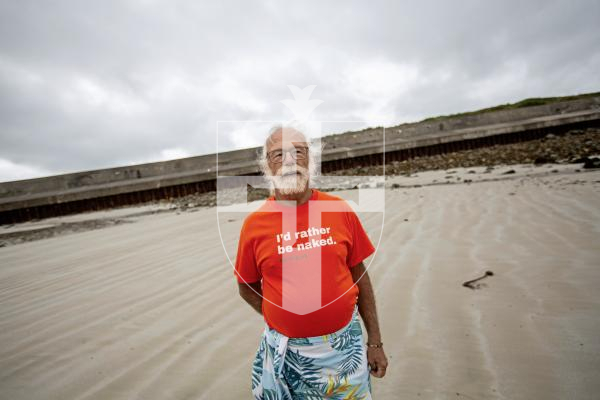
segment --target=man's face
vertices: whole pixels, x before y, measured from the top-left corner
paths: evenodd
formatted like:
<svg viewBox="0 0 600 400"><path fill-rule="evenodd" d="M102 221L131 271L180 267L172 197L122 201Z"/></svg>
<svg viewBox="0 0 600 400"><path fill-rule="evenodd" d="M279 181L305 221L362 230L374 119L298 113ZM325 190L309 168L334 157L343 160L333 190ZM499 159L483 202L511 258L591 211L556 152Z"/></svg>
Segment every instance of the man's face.
<svg viewBox="0 0 600 400"><path fill-rule="evenodd" d="M271 137L267 145L267 154L268 172L270 176L266 176L282 194L292 194L301 193L306 190L309 178L309 172L308 168L309 164L308 145L305 138L300 132L290 129L276 131Z"/></svg>

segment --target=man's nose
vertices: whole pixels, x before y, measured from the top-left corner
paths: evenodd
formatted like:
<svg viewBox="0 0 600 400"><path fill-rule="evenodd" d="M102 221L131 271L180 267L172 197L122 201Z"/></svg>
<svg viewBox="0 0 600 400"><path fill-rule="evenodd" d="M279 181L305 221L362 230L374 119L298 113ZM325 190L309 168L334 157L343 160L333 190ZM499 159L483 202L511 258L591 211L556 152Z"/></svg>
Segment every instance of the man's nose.
<svg viewBox="0 0 600 400"><path fill-rule="evenodd" d="M283 165L294 165L296 164L296 160L291 156L290 152L284 152L283 159L282 161Z"/></svg>

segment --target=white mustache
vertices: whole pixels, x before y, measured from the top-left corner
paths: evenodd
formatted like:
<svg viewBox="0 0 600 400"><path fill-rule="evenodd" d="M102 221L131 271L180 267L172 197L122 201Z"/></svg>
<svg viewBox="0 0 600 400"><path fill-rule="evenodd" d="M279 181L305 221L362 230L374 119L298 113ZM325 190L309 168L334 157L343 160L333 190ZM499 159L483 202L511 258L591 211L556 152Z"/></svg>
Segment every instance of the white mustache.
<svg viewBox="0 0 600 400"><path fill-rule="evenodd" d="M303 167L299 166L295 165L297 166L282 166L276 173L276 175L285 179L287 174L294 174L299 173L302 177L307 177L309 173L307 169Z"/></svg>
<svg viewBox="0 0 600 400"><path fill-rule="evenodd" d="M302 191L309 180L310 173L308 169L300 166L289 165L287 166L283 166L273 175L267 175L267 179L284 194L300 193Z"/></svg>

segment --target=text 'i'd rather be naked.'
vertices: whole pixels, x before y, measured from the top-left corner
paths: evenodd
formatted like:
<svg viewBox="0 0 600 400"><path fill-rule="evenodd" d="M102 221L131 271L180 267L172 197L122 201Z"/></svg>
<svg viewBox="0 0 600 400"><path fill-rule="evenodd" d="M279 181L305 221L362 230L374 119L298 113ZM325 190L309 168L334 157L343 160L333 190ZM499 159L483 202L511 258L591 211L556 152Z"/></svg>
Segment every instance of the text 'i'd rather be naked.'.
<svg viewBox="0 0 600 400"><path fill-rule="evenodd" d="M313 248L336 244L330 232L330 227L323 227L319 228L311 227L306 230L292 233L288 232L276 235L277 243L288 242L294 238L294 240L301 238L309 238L311 239L303 243L298 243L295 247L292 245L278 245L278 254L282 254L289 253L295 250L300 251L308 250ZM321 235L320 240L313 237L319 235Z"/></svg>

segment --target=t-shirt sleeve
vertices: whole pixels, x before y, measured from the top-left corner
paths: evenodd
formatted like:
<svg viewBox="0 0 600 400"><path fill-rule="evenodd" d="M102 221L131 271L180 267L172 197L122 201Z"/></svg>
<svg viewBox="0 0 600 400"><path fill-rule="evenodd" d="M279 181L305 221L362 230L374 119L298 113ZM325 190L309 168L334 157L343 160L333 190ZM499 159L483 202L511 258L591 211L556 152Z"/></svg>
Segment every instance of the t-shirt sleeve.
<svg viewBox="0 0 600 400"><path fill-rule="evenodd" d="M352 242L351 249L347 257L347 264L351 269L373 253L375 249L366 232L364 229L360 220L355 212L352 210L347 213L351 231L352 233Z"/></svg>
<svg viewBox="0 0 600 400"><path fill-rule="evenodd" d="M254 248L254 242L249 232L247 220L246 220L241 228L235 265L234 275L239 283L251 283L259 281L262 278L257 266Z"/></svg>

